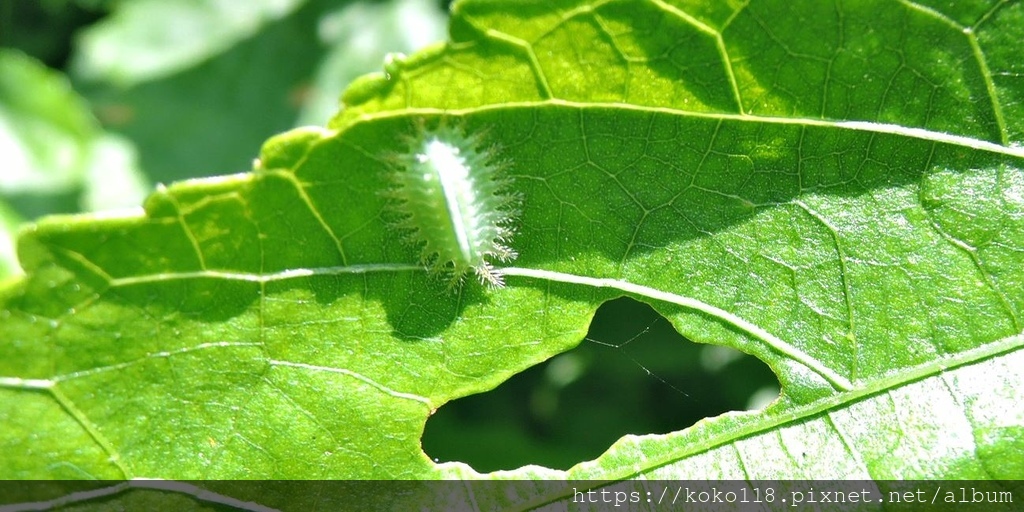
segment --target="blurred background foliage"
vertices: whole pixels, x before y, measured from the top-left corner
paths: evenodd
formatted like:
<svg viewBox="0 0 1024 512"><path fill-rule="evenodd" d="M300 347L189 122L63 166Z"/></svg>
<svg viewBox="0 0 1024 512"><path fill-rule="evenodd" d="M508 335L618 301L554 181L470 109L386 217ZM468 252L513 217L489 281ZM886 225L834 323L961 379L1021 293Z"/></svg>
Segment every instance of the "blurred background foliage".
<svg viewBox="0 0 1024 512"><path fill-rule="evenodd" d="M0 0L0 282L19 278L14 243L19 226L41 216L138 207L155 185L189 178L246 172L265 138L298 125L323 125L337 109L340 93L354 77L381 69L386 53L408 53L445 38L448 2L433 0L350 1L315 0ZM775 376L761 361L726 348L696 345L682 338L653 308L629 299L620 299L601 306L585 341L576 349L514 377L494 391L449 403L428 421L423 443L427 454L440 460L461 460L484 472L535 463L560 469L593 458L624 434L664 434L726 411L763 407L779 393Z"/></svg>

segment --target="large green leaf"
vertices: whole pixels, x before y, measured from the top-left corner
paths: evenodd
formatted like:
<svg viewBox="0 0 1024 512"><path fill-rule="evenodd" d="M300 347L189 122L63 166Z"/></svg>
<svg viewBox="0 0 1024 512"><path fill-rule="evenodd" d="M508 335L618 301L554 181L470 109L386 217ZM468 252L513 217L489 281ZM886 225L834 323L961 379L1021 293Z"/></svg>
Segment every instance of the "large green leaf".
<svg viewBox="0 0 1024 512"><path fill-rule="evenodd" d="M301 129L269 140L252 173L176 184L151 195L142 214L120 218L56 217L41 221L18 240L26 277L3 292L0 331L0 400L2 476L10 478L403 478L486 477L459 463L434 464L419 449L424 422L434 410L455 398L491 389L519 371L577 345L601 302L624 294L652 305L690 339L738 348L768 362L782 383L782 397L763 412L725 414L671 435L626 436L599 458L562 472L532 466L494 476L616 480L630 478L1012 478L1024 476L1023 350L1024 274L1024 82L1018 60L1024 35L1024 5L1015 1L948 7L885 1L835 4L809 0L749 3L478 1L455 5L449 43L387 64L386 72L355 82L329 129ZM417 253L388 228L387 174L411 133L438 123L481 135L496 146L522 202L505 289L467 283L453 290L417 265ZM475 497L485 510L520 501L509 493ZM572 498L538 487L535 503Z"/></svg>

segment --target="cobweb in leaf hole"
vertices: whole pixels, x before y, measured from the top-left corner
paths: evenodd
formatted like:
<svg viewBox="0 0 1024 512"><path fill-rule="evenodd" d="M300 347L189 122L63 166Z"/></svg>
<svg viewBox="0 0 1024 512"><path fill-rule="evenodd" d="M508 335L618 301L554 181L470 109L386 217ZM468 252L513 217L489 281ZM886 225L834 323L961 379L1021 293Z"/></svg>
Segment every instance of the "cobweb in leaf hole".
<svg viewBox="0 0 1024 512"><path fill-rule="evenodd" d="M513 469L530 463L563 470L600 455L615 441L626 434L662 434L687 428L699 420L729 411L761 408L777 396L780 383L764 362L730 348L692 343L676 332L669 321L649 306L627 297L604 303L597 311L584 342L574 349L519 373L492 391L459 399L441 407L427 422L422 447L433 460L463 462L482 472Z"/></svg>

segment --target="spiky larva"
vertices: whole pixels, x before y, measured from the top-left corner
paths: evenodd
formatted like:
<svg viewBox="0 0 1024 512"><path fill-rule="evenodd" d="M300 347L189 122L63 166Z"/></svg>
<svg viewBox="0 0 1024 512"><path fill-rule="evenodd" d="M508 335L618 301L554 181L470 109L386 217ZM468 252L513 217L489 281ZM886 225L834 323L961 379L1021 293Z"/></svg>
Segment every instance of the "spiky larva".
<svg viewBox="0 0 1024 512"><path fill-rule="evenodd" d="M398 157L391 194L400 218L397 226L407 233L408 242L421 247L421 261L434 272L451 274L453 283L460 282L467 273L474 271L482 282L497 287L503 287L502 275L493 266L494 262L509 262L518 255L508 245L511 238L519 197L509 191L512 183L500 176L502 168L495 161L493 150L482 147L478 136L467 135L458 129L441 127L435 130L425 131L411 142L410 152Z"/></svg>

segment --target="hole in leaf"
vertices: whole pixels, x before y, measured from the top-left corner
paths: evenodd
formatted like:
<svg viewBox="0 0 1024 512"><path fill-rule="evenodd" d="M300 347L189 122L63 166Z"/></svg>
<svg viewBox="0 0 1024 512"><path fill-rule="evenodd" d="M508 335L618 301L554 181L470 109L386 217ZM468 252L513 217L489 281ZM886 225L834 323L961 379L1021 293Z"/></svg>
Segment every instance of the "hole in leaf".
<svg viewBox="0 0 1024 512"><path fill-rule="evenodd" d="M677 333L668 320L649 306L627 297L607 302L598 309L585 340L575 349L521 372L490 392L466 397L442 406L427 422L422 442L425 453L437 461L461 461L481 472L513 469L530 463L563 470L601 455L615 441L626 434L663 434L687 428L703 418L716 416L728 411L762 408L778 395L779 383L773 372L760 360L729 348L692 343Z"/></svg>

